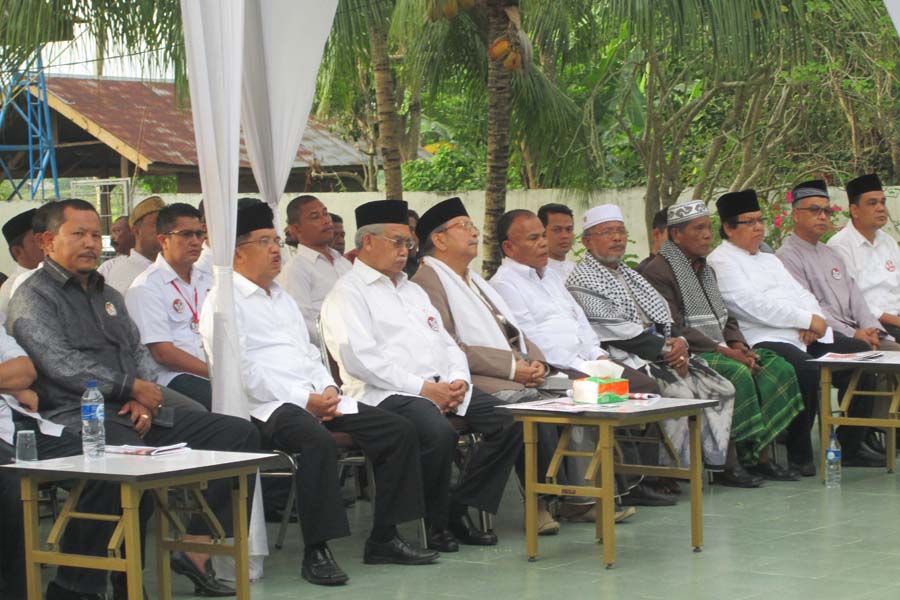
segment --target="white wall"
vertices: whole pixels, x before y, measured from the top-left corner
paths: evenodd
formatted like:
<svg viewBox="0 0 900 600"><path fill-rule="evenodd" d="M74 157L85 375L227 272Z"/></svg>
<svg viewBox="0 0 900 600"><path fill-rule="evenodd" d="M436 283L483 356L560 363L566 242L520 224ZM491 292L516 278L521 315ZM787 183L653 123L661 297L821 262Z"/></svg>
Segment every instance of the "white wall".
<svg viewBox="0 0 900 600"><path fill-rule="evenodd" d="M576 232L580 233L581 218L587 208L608 203L618 204L624 212L630 240L628 251L641 257L646 256L649 250L647 235L644 224L644 188L632 188L621 190L597 190L589 193L560 190L514 190L507 193L507 209L525 208L536 212L541 205L551 202L557 202L569 205L575 214L576 222ZM356 193L323 193L317 195L331 211L344 217L348 248L352 247L355 230L354 208L360 204L383 197L380 193L360 192ZM405 192L404 196L411 208L422 214L427 208L452 195L447 193ZM484 191L472 191L458 193L477 225L482 227L484 216ZM34 202L16 201L0 203L0 224L5 223L9 218L34 206ZM888 205L891 215L900 216L900 186L887 189ZM185 202L197 206L202 196L198 194L163 194L167 202ZM3 243L0 252L0 272L11 273L15 266ZM832 187L832 202L846 208L846 197L842 191ZM297 194L284 194L280 204L280 217L284 223L286 204ZM895 237L900 238L896 229L890 223L885 230ZM690 198L690 190L686 190L682 196ZM480 259L472 267L480 269Z"/></svg>

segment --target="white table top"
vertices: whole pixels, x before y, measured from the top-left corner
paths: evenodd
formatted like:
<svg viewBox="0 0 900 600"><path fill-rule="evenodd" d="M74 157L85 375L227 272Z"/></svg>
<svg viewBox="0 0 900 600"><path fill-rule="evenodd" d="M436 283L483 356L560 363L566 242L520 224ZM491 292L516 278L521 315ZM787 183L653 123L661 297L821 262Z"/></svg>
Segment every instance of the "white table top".
<svg viewBox="0 0 900 600"><path fill-rule="evenodd" d="M695 408L699 409L716 406L719 400L703 399L661 398L641 400L628 400L621 402L597 405L577 404L568 399L543 400L498 406L520 414L536 413L543 414L552 414L560 416L570 415L585 416L594 416L612 419L626 419L639 416L647 416L676 411L685 408Z"/></svg>
<svg viewBox="0 0 900 600"><path fill-rule="evenodd" d="M82 455L63 458L15 463L6 465L0 465L0 468L13 469L24 475L28 474L81 479L115 481L149 481L176 476L206 473L229 468L248 466L258 466L279 458L277 454L196 450L192 450L168 456L146 456L115 454L107 454L101 458L87 458Z"/></svg>
<svg viewBox="0 0 900 600"><path fill-rule="evenodd" d="M900 370L900 351L880 351L882 356L874 358L862 360L856 359L837 359L821 357L810 360L812 362L833 367L849 367L868 366L882 370L887 370L891 371Z"/></svg>

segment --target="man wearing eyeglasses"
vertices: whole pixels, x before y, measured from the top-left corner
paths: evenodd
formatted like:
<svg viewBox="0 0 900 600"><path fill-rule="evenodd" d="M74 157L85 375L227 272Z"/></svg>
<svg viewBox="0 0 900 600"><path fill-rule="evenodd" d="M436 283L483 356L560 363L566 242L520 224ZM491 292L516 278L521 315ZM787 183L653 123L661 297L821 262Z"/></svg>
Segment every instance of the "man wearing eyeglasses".
<svg viewBox="0 0 900 600"><path fill-rule="evenodd" d="M799 282L776 256L760 251L760 245L765 233L765 220L755 191L751 189L724 194L716 202L721 221L722 244L709 255L707 262L715 271L728 312L735 317L750 347L772 350L791 363L796 372L805 408L792 422L788 429L790 466L805 475L814 474L813 453L809 433L814 422L819 400L818 388L819 378L818 366L808 362L810 358L830 352L848 353L871 349L868 343L833 330L826 320L827 314L814 295ZM860 428L844 428L842 435L842 461L845 466L884 466L884 456L866 452L861 446ZM848 383L848 378L837 374L834 381L842 394ZM868 402L858 401L861 410L865 410Z"/></svg>
<svg viewBox="0 0 900 600"><path fill-rule="evenodd" d="M342 585L350 579L333 557L327 541L351 534L341 495L337 467L338 449L331 432L347 433L373 464L376 492L372 531L365 545L364 560L367 564L428 564L439 558L436 552L419 548L401 538L395 525L420 518L424 513L416 432L408 421L378 408L358 405L353 399L343 395L319 357L319 350L310 343L297 305L275 280L281 268L282 240L275 231L272 212L267 204L257 203L238 210L234 264L234 301L240 348L241 377L252 420L262 434L264 445L299 455L296 476L296 505L305 544L300 576L317 585ZM216 302L215 290L208 296L201 320L201 332L207 349L214 347L212 305Z"/></svg>
<svg viewBox="0 0 900 600"><path fill-rule="evenodd" d="M156 221L157 235L161 250L154 263L136 278L125 294L126 305L130 315L140 331L141 340L161 368L155 383L169 387L201 403L207 410L211 410L212 396L208 368L199 333L200 309L212 284L212 278L207 272L193 268L202 250L205 231L201 225L199 211L190 204L176 203L160 209Z"/></svg>
<svg viewBox="0 0 900 600"><path fill-rule="evenodd" d="M499 415L494 407L501 401L472 386L466 356L444 327L442 317L420 286L409 281L403 270L415 242L410 235L406 201L383 200L364 204L356 208L357 229L355 244L360 251L351 271L337 282L321 308L325 340L339 366L345 392L359 401L410 419L418 433L428 529L428 546L443 552L456 552L460 543L475 545L496 545L496 534L477 530L468 516L468 506L496 514L510 472L522 446L522 428L508 415ZM460 415L471 429L483 433L483 440L469 460L459 483L450 491L451 471L457 435L446 416Z"/></svg>
<svg viewBox="0 0 900 600"><path fill-rule="evenodd" d="M297 303L304 318L311 343L318 346L319 338L316 325L324 299L337 280L352 268L352 263L331 247L335 232L334 223L325 205L314 196L305 195L293 198L287 207L288 232L298 241L296 253L286 264L277 281Z"/></svg>

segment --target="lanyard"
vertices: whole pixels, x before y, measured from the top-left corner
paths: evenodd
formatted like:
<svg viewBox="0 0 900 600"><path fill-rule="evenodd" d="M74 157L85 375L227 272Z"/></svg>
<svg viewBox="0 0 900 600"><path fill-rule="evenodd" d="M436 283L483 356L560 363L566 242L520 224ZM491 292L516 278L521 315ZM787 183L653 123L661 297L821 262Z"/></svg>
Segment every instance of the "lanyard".
<svg viewBox="0 0 900 600"><path fill-rule="evenodd" d="M191 313L192 317L192 325L199 322L199 318L197 309L198 299L198 293L196 287L194 287L194 304L192 305L186 296L182 292L176 282L174 280L170 283L176 290L181 297L183 298Z"/></svg>

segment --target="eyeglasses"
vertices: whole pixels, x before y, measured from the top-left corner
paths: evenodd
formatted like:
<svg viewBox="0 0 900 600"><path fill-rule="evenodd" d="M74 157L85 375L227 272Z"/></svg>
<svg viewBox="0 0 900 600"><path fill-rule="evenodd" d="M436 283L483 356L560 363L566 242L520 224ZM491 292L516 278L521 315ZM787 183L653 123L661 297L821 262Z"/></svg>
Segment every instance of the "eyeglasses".
<svg viewBox="0 0 900 600"><path fill-rule="evenodd" d="M741 225L747 225L751 227L758 225L765 225L768 220L764 217L759 217L759 218L743 220L735 220L736 224Z"/></svg>
<svg viewBox="0 0 900 600"><path fill-rule="evenodd" d="M453 228L458 227L464 231L473 231L478 232L479 230L478 226L474 222L470 221L463 221L445 227L445 231Z"/></svg>
<svg viewBox="0 0 900 600"><path fill-rule="evenodd" d="M614 229L604 229L599 231L586 233L581 237L589 237L595 235L602 237L612 237L614 236L627 237L628 233L626 228L616 228Z"/></svg>
<svg viewBox="0 0 900 600"><path fill-rule="evenodd" d="M186 241L194 237L198 239L203 240L206 235L206 231L202 230L184 230L170 231L163 234L169 236L176 236Z"/></svg>
<svg viewBox="0 0 900 600"><path fill-rule="evenodd" d="M826 207L814 205L809 207L803 208L794 208L794 210L799 211L807 211L810 215L814 216L818 216L822 214L830 211L829 207Z"/></svg>
<svg viewBox="0 0 900 600"><path fill-rule="evenodd" d="M411 238L404 237L394 238L382 235L375 235L375 236L386 240L391 242L395 249L400 249L405 247L409 250L413 250L416 246L416 241Z"/></svg>
<svg viewBox="0 0 900 600"><path fill-rule="evenodd" d="M251 244L256 244L262 248L267 248L270 244L274 243L278 248L283 248L285 244L283 239L280 237L276 237L264 236L254 240L246 241L236 245L239 246Z"/></svg>

